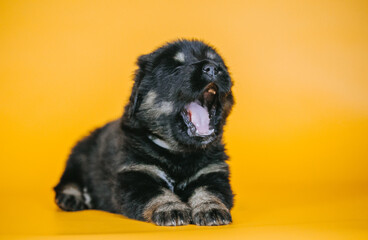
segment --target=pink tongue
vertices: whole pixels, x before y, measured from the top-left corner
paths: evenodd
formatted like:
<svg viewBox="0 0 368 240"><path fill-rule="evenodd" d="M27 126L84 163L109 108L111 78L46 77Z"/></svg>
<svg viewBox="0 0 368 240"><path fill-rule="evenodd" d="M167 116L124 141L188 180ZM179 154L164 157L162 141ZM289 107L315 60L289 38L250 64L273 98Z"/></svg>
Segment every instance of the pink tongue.
<svg viewBox="0 0 368 240"><path fill-rule="evenodd" d="M209 124L210 120L209 118L209 114L206 108L204 108L199 104L196 102L191 102L187 107L187 111L190 113L191 117L191 121L195 126L197 130L197 133L203 135L208 135L211 133L209 129Z"/></svg>

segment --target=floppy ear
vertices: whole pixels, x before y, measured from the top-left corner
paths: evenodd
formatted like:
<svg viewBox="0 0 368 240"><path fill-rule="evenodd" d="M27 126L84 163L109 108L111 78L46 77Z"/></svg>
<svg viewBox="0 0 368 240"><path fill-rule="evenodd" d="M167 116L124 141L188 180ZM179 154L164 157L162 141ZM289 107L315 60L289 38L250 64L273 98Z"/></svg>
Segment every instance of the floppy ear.
<svg viewBox="0 0 368 240"><path fill-rule="evenodd" d="M144 71L148 70L149 66L150 68L151 62L152 53L149 54L141 55L142 56L138 57L137 64L139 68L139 70L144 70Z"/></svg>
<svg viewBox="0 0 368 240"><path fill-rule="evenodd" d="M151 63L150 58L151 60L151 54L146 54L148 55L143 55L138 58L137 62L138 68L135 73L134 83L131 96L130 97L130 103L129 116L132 117L135 113L141 103L142 97L139 90L140 86L142 80L145 76L150 67Z"/></svg>

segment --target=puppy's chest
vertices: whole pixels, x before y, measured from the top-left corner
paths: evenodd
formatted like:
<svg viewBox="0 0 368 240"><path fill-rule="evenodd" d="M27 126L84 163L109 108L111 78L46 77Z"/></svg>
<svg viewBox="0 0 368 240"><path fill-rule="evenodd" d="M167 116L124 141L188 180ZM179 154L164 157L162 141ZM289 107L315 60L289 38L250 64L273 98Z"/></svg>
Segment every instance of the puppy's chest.
<svg viewBox="0 0 368 240"><path fill-rule="evenodd" d="M202 168L190 166L181 167L175 166L177 167L165 168L164 173L165 171L165 176L162 176L166 179L163 179L168 185L171 191L175 192L184 190L190 183L196 180L196 175L200 172Z"/></svg>

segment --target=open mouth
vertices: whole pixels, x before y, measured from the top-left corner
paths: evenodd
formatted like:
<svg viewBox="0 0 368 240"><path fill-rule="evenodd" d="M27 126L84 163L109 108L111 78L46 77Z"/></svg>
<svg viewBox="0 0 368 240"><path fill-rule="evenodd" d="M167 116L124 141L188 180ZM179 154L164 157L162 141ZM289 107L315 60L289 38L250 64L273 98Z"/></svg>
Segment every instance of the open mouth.
<svg viewBox="0 0 368 240"><path fill-rule="evenodd" d="M218 89L215 84L211 83L204 90L198 99L186 105L182 111L181 114L184 120L184 121L188 128L188 135L192 137L196 136L197 137L206 137L212 135L214 132L213 124L214 125L213 117L215 116L216 110L217 98L218 92L217 94Z"/></svg>

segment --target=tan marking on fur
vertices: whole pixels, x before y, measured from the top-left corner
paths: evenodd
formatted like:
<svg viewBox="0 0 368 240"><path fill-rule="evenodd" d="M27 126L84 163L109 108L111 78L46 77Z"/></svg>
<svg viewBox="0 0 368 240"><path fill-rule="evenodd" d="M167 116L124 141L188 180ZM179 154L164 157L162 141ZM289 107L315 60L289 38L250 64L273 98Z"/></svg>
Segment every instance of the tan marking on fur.
<svg viewBox="0 0 368 240"><path fill-rule="evenodd" d="M173 104L172 102L164 101L155 103L155 102L157 98L157 93L153 91L149 91L147 95L144 99L140 107L140 110L145 112L145 114L151 118L156 119L162 115L169 115L172 113L173 109Z"/></svg>
<svg viewBox="0 0 368 240"><path fill-rule="evenodd" d="M179 62L184 63L185 61L185 56L183 52L178 52L174 57L175 60Z"/></svg>
<svg viewBox="0 0 368 240"><path fill-rule="evenodd" d="M216 54L210 51L208 51L207 53L206 51L206 56L210 59L215 59L216 58Z"/></svg>
<svg viewBox="0 0 368 240"><path fill-rule="evenodd" d="M160 117L162 115L166 115L166 116L171 114L173 110L173 104L170 102L165 101L155 104L149 108L148 109L142 108L143 109L146 111L147 116L148 116L151 118L156 119Z"/></svg>
<svg viewBox="0 0 368 240"><path fill-rule="evenodd" d="M194 191L193 195L189 198L188 203L192 209L192 216L199 212L206 211L206 212L211 210L212 209L218 209L222 210L229 211L225 205L223 204L221 200L206 190L205 187L199 187Z"/></svg>
<svg viewBox="0 0 368 240"><path fill-rule="evenodd" d="M157 98L157 96L156 92L155 92L151 90L151 91L148 92L142 103L140 108L145 109L151 109L149 108L153 107L155 99Z"/></svg>
<svg viewBox="0 0 368 240"><path fill-rule="evenodd" d="M187 184L196 180L203 175L216 172L227 172L228 170L228 165L224 162L221 163L211 164L203 168L196 173L195 174L179 184L179 187L184 188Z"/></svg>
<svg viewBox="0 0 368 240"><path fill-rule="evenodd" d="M228 171L227 167L228 168L227 164L223 162L224 163L211 164L203 168L196 173L196 174L189 178L188 182L193 181L199 178L200 176L205 175L210 173L219 172L226 172Z"/></svg>
<svg viewBox="0 0 368 240"><path fill-rule="evenodd" d="M189 209L189 206L182 202L168 202L170 203L163 204L157 207L156 212L166 212L174 210L179 210L184 211Z"/></svg>
<svg viewBox="0 0 368 240"><path fill-rule="evenodd" d="M61 192L64 194L68 195L72 195L76 197L76 198L80 198L80 199L82 198L82 194L78 187L76 185L72 184L67 184L69 185L64 186Z"/></svg>
<svg viewBox="0 0 368 240"><path fill-rule="evenodd" d="M191 213L193 217L194 216L200 212L208 212L214 209L222 210L228 212L229 212L225 205L217 203L204 203L194 208L193 208Z"/></svg>
<svg viewBox="0 0 368 240"><path fill-rule="evenodd" d="M164 211L170 211L175 209L180 210L187 210L189 207L184 203L173 193L167 189L162 188L163 192L163 193L154 198L149 202L148 202L143 211L143 216L145 220L150 221L154 212L157 211L161 212Z"/></svg>
<svg viewBox="0 0 368 240"><path fill-rule="evenodd" d="M157 111L161 114L159 115L163 114L168 115L172 113L173 109L173 104L172 102L164 101L163 102L162 101L157 109Z"/></svg>
<svg viewBox="0 0 368 240"><path fill-rule="evenodd" d="M117 170L119 171L117 172L132 171L137 171L144 172L154 177L157 177L165 181L170 189L173 190L173 182L174 182L171 178L167 176L165 172L156 166L152 165L148 165L141 164L137 165L131 165L123 166Z"/></svg>

